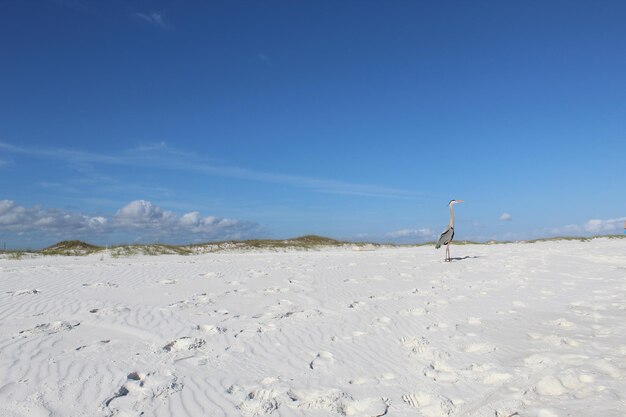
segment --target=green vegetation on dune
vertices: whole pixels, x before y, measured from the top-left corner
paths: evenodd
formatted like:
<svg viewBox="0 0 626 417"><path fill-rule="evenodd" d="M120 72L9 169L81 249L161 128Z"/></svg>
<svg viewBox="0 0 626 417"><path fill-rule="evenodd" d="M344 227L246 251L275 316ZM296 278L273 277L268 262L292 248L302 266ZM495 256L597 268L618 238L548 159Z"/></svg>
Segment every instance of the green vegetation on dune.
<svg viewBox="0 0 626 417"><path fill-rule="evenodd" d="M158 243L150 244L124 244L106 247L91 244L78 240L70 240L62 241L43 249L34 251L17 251L7 252L10 259L19 259L27 253L55 256L77 256L101 253L107 253L114 257L124 257L138 255L187 255L236 250L306 250L324 247L338 247L356 244L351 242L342 242L334 239L313 235L308 235L300 237L282 240L260 239L223 241L181 245L175 245Z"/></svg>
<svg viewBox="0 0 626 417"><path fill-rule="evenodd" d="M563 237L558 237L544 238L536 239L525 241L525 243L547 242L554 241L574 241L587 242L593 239L595 237L581 237L561 236ZM607 236L601 236L604 237L609 237Z"/></svg>
<svg viewBox="0 0 626 417"><path fill-rule="evenodd" d="M10 250L12 251L8 251L4 252L7 253L7 259L12 260L19 260L23 258L23 257L27 255L27 252L20 250Z"/></svg>
<svg viewBox="0 0 626 417"><path fill-rule="evenodd" d="M327 247L342 248L355 247L356 249L363 248L398 247L411 247L434 246L434 242L430 242L415 244L383 244L364 242L346 242L315 235L307 235L295 238L280 240L265 239L237 240L180 245L163 244L159 243L149 244L126 244L104 247L91 244L78 240L70 240L59 242L46 248L34 251L14 250L4 252L7 259L17 260L27 256L36 255L79 256L101 253L110 255L112 257L125 257L137 255L188 255L221 252L266 250L271 251L302 250L313 250ZM514 243L530 243L560 241L572 241L587 242L597 238L620 239L626 238L626 235L608 235L604 236L584 237L556 237L536 239L516 242ZM463 240L452 241L452 245L499 244L508 244L514 242L500 241L478 242Z"/></svg>
<svg viewBox="0 0 626 417"><path fill-rule="evenodd" d="M104 249L103 247L98 246L94 245L78 240L70 240L68 241L62 241L55 244L42 250L38 251L38 253L49 255L84 255L88 254L95 253Z"/></svg>
<svg viewBox="0 0 626 417"><path fill-rule="evenodd" d="M622 239L626 238L626 235L595 235L597 236L585 237L567 236L563 236L547 238L543 238L531 240L523 241L525 243L548 242L553 241L573 241L588 242L594 239L600 238L615 239Z"/></svg>
<svg viewBox="0 0 626 417"><path fill-rule="evenodd" d="M282 240L260 239L226 241L195 244L185 246L192 248L199 248L209 246L215 246L229 248L238 248L269 249L292 248L309 249L324 246L341 246L355 244L351 242L342 242L329 238L313 235L307 235L305 236Z"/></svg>
<svg viewBox="0 0 626 417"><path fill-rule="evenodd" d="M124 257L136 255L189 255L195 253L186 246L180 246L164 244L134 244L130 245L121 245L110 247L109 252L112 257Z"/></svg>
<svg viewBox="0 0 626 417"><path fill-rule="evenodd" d="M334 239L315 235L307 235L293 239L288 240L288 242L299 242L303 244L322 245L340 245L345 244Z"/></svg>

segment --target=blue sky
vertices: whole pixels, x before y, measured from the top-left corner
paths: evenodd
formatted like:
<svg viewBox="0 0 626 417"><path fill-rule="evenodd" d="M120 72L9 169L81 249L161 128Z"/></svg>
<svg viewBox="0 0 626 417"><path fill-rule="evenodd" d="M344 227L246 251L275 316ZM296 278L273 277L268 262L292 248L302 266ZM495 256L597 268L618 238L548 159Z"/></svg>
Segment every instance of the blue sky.
<svg viewBox="0 0 626 417"><path fill-rule="evenodd" d="M283 238L312 233L345 239L409 242L433 240L448 222L447 202L453 198L467 200L456 208L457 239L522 239L546 236L621 233L626 214L626 24L626 3L621 1L479 2L341 1L195 1L173 2L145 1L2 1L0 5L0 241L11 247L39 247L70 237L101 243L168 241L180 242L259 237Z"/></svg>

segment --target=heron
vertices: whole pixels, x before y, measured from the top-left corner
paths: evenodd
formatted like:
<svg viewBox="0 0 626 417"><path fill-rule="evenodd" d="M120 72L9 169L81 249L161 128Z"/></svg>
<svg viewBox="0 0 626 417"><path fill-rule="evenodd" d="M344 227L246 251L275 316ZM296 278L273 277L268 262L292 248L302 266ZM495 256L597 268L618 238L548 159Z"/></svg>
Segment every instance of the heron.
<svg viewBox="0 0 626 417"><path fill-rule="evenodd" d="M446 245L446 257L444 261L451 262L450 254L449 249L449 245L452 241L454 236L454 210L453 205L464 202L463 200L456 200L452 199L449 204L450 212L450 221L448 227L442 232L436 245L436 249L439 249L442 245Z"/></svg>

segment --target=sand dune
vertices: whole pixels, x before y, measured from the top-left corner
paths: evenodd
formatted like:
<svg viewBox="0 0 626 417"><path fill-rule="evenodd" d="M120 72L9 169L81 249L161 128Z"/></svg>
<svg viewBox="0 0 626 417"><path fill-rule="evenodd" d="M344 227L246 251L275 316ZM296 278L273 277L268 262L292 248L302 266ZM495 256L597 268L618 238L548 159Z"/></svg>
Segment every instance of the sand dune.
<svg viewBox="0 0 626 417"><path fill-rule="evenodd" d="M356 251L333 249L308 252L227 253L190 256L173 255L109 258L98 255L79 257L42 257L0 261L0 416L383 416L537 416L625 416L626 407L626 240L596 239L590 242L560 241L525 244L457 246L451 251L458 261L443 264L443 252L428 247Z"/></svg>

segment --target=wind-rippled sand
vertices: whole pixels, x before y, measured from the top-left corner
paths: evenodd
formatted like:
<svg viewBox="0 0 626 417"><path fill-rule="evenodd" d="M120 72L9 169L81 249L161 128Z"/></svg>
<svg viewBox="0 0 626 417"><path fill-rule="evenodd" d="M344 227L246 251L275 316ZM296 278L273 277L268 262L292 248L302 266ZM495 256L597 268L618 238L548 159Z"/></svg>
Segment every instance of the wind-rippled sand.
<svg viewBox="0 0 626 417"><path fill-rule="evenodd" d="M310 252L212 254L193 256L146 256L113 259L96 255L84 257L45 257L17 260L0 260L0 416L383 416L537 416L625 416L626 408L626 240L597 239L590 242L560 241L524 244L453 246L453 263L442 263L444 253L431 247L387 249L372 251L326 250Z"/></svg>

